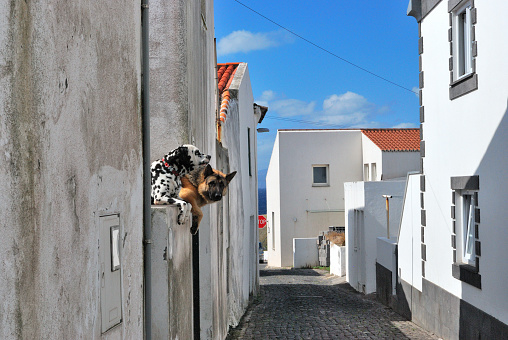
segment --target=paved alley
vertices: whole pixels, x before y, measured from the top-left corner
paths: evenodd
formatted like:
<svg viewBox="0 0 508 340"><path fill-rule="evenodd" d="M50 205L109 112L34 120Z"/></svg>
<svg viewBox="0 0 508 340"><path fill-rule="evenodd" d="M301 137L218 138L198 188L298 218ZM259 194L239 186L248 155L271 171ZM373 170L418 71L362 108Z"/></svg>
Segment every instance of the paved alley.
<svg viewBox="0 0 508 340"><path fill-rule="evenodd" d="M231 330L228 339L383 339L439 339L433 335L425 331L378 302L371 297L367 297L356 292L345 282L345 278L336 277L323 270L303 269L273 269L261 264L260 277L260 296L256 298L244 316L237 328Z"/></svg>

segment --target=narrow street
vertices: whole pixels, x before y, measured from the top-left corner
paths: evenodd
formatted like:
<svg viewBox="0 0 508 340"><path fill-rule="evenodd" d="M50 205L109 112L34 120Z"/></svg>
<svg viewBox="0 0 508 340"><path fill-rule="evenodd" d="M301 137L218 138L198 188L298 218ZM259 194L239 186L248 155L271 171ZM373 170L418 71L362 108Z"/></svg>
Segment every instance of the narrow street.
<svg viewBox="0 0 508 340"><path fill-rule="evenodd" d="M242 319L238 327L230 331L228 339L387 339L439 339L433 335L423 330L385 306L376 301L370 296L364 296L354 291L344 279L331 275L326 270L308 269L291 269L269 268L265 265L260 265L260 296L256 298Z"/></svg>

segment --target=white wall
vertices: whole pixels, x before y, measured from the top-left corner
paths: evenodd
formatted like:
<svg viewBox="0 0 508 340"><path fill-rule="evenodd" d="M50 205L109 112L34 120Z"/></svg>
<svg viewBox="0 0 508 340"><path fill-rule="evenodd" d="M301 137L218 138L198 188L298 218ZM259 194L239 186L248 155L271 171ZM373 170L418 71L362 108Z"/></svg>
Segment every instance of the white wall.
<svg viewBox="0 0 508 340"><path fill-rule="evenodd" d="M228 299L230 309L227 314L228 322L231 326L236 326L248 305L250 295L257 295L258 285L258 268L257 197L256 138L256 129L258 116L254 114L253 103L254 103L248 67L246 63L240 63L237 68L232 82L229 88L231 99L230 107L223 128L224 133L223 146L228 150L230 165L229 172L237 171L236 175L230 184L229 191L230 212L238 216L232 223L229 232L230 238L228 243L230 268L235 269L228 273L230 293L223 298ZM248 142L248 128L250 129L251 165L251 175L249 175Z"/></svg>
<svg viewBox="0 0 508 340"><path fill-rule="evenodd" d="M421 276L422 272L421 259L421 224L420 201L420 174L408 175L408 180L406 184L404 202L398 239L398 263L399 277L420 291L422 290L422 283Z"/></svg>
<svg viewBox="0 0 508 340"><path fill-rule="evenodd" d="M293 261L292 254L292 248L293 238L315 237L322 231L328 230L329 225L339 226L344 225L344 195L343 182L362 179L361 131L335 130L278 130L278 139L279 155L278 159L272 156L271 162L278 162L280 177L280 228L282 236L280 242L281 251L280 260L271 258L273 254L278 254L277 250L269 256L269 265L280 262L280 266L291 266ZM312 164L328 164L330 185L326 187L312 187L313 173ZM272 197L272 165L270 164L267 184L268 220L271 221Z"/></svg>
<svg viewBox="0 0 508 340"><path fill-rule="evenodd" d="M507 135L507 90L506 79L500 75L508 74L508 64L505 59L508 52L508 45L500 43L507 40L508 22L499 14L508 11L508 3L504 1L474 2L478 13L475 35L478 42L478 56L475 63L480 86L477 90L451 101L448 94L449 77L448 66L449 44L446 38L449 25L447 2L443 1L422 22L422 34L424 38L424 52L421 57L425 78L425 86L423 90L423 104L425 108L425 120L423 127L426 149L424 163L426 186L424 205L426 210L427 222L425 237L427 259L425 269L425 278L504 322L508 323L506 284L508 280L508 264L504 260L505 246L508 241L508 229L500 227L500 221L508 220L508 211L503 203L508 199L508 185L506 179L508 164L506 155ZM480 237L482 248L480 271L482 279L482 290L475 288L452 277L452 248L450 242L452 231L452 221L449 213L451 204L450 176L480 175L479 207L481 212Z"/></svg>
<svg viewBox="0 0 508 340"><path fill-rule="evenodd" d="M400 152L384 151L382 157L383 159L382 164L383 180L398 178L405 178L409 172L415 171L419 171L420 165L420 151L412 152Z"/></svg>
<svg viewBox="0 0 508 340"><path fill-rule="evenodd" d="M269 165L267 172L266 179L267 217L267 247L268 255L267 262L269 266L274 266L281 267L280 226L280 174L279 151L279 134L277 133L273 148Z"/></svg>
<svg viewBox="0 0 508 340"><path fill-rule="evenodd" d="M390 215L390 238L398 235L405 182L400 180L369 182L344 183L345 193L346 215L347 224L346 229L346 244L348 256L347 261L346 279L354 288L367 294L376 291L376 270L375 266L377 253L376 242L376 237L387 237L387 225L386 200L382 195L392 195L389 201ZM363 209L363 224L355 225L354 209ZM361 229L355 233L357 226ZM356 241L354 236L359 237Z"/></svg>
<svg viewBox="0 0 508 340"><path fill-rule="evenodd" d="M368 164L369 170L369 179L361 178L365 181L377 181L381 180L381 176L383 172L383 154L379 147L374 144L375 143L362 133L362 145L363 161L363 165ZM374 179L373 177L372 168L372 164L376 164L376 174Z"/></svg>

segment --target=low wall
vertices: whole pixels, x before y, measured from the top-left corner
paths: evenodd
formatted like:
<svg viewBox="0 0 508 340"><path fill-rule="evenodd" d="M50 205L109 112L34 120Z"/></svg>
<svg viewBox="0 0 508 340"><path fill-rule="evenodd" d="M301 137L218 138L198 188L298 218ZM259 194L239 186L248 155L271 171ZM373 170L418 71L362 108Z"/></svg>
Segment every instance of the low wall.
<svg viewBox="0 0 508 340"><path fill-rule="evenodd" d="M183 225L177 225L176 218L179 208L171 206L152 206L151 212L152 216L152 305L152 331L154 339L193 339L193 294L192 237L190 230L190 221Z"/></svg>
<svg viewBox="0 0 508 340"><path fill-rule="evenodd" d="M346 275L346 246L339 246L332 244L330 251L330 273L337 276L341 276L341 277Z"/></svg>
<svg viewBox="0 0 508 340"><path fill-rule="evenodd" d="M317 238L293 238L293 268L302 268L318 266L319 264L318 252L317 243Z"/></svg>

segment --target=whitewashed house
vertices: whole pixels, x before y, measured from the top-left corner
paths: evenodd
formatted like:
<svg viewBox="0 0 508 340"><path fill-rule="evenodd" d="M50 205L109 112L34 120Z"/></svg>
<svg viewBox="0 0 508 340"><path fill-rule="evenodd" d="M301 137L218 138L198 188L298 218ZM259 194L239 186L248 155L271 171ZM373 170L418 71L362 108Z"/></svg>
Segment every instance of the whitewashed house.
<svg viewBox="0 0 508 340"><path fill-rule="evenodd" d="M413 145L411 151L403 149L385 149L383 138L416 139L419 148L419 129L357 129L345 130L335 129L333 130L279 130L275 142L267 174L268 264L272 266L293 266L293 238L302 238L315 237L322 231L327 231L329 226L345 226L344 183L371 179L388 179L403 176L409 171L418 169L419 154Z"/></svg>
<svg viewBox="0 0 508 340"><path fill-rule="evenodd" d="M362 131L364 181L344 183L345 200L346 250L347 254L346 273L346 279L356 290L368 294L376 291L376 263L377 237L384 237L389 239L398 235L405 183L407 173L419 169L419 157L420 137L418 129L370 129Z"/></svg>
<svg viewBox="0 0 508 340"><path fill-rule="evenodd" d="M446 339L508 339L508 264L506 260L508 236L506 203L508 199L508 125L507 110L508 88L505 77L508 73L508 44L508 23L502 15L508 11L508 2L501 0L484 1L462 0L436 1L414 0L409 3L408 13L416 18L419 24L420 84L420 110L422 134L421 175L414 175L409 179L399 241L399 276L394 306L412 318L414 322Z"/></svg>

